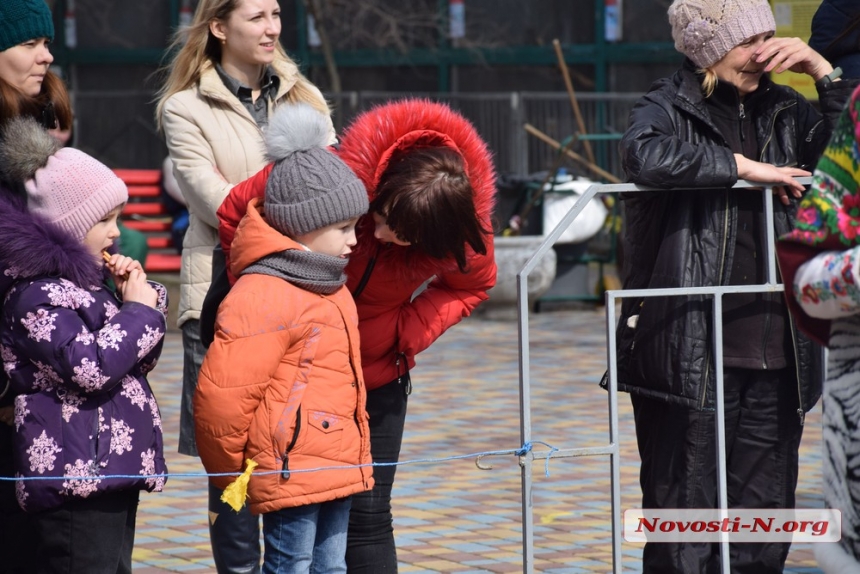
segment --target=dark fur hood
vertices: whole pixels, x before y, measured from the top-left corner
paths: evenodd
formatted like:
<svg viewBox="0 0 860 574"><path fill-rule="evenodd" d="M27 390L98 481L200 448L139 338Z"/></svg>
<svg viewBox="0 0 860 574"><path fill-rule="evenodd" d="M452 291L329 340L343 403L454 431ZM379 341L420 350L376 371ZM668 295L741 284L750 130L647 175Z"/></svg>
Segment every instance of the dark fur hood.
<svg viewBox="0 0 860 574"><path fill-rule="evenodd" d="M6 189L0 189L0 243L0 297L4 296L12 284L19 278L48 276L63 277L84 288L101 284L103 280L101 267L82 243L42 218L28 212L25 204Z"/></svg>

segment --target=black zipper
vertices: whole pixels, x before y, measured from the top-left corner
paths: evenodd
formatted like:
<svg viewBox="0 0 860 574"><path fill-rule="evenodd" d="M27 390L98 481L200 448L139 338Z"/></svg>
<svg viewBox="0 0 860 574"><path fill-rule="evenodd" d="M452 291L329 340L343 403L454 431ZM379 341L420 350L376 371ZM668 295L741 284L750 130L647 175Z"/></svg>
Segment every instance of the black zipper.
<svg viewBox="0 0 860 574"><path fill-rule="evenodd" d="M799 349L796 327L791 313L788 313L788 326L792 341L792 349L794 353L794 361L798 401L798 408L796 412L799 418L799 422L801 427L805 425L805 414L801 379ZM776 259L777 268L779 272L781 281L784 276L781 270L779 258Z"/></svg>
<svg viewBox="0 0 860 574"><path fill-rule="evenodd" d="M354 300L356 299L361 295L367 284L374 269L377 259L382 248L382 244L379 244L375 254L371 257L365 270L358 284L352 294Z"/></svg>
<svg viewBox="0 0 860 574"><path fill-rule="evenodd" d="M96 411L96 417L94 421L94 434L92 459L94 462L94 464L98 462L98 455L100 439L100 419L102 419L104 411L97 407Z"/></svg>
<svg viewBox="0 0 860 574"><path fill-rule="evenodd" d="M766 358L767 344L769 338L771 323L771 318L772 316L770 312L765 312L765 323L762 340L762 352L761 357L762 367L763 371L768 369Z"/></svg>
<svg viewBox="0 0 860 574"><path fill-rule="evenodd" d="M776 118L780 113L796 105L796 102L792 102L783 107L777 109L771 117L770 128L766 139L762 146L760 156L760 161L764 161L766 150L770 143L773 138Z"/></svg>
<svg viewBox="0 0 860 574"><path fill-rule="evenodd" d="M407 369L401 373L401 361L405 361L405 354L401 352L396 354L395 365L397 376L396 381L398 385L403 385L403 379L405 375L406 382L404 389L404 394L408 397L412 392L411 378Z"/></svg>
<svg viewBox="0 0 860 574"><path fill-rule="evenodd" d="M289 480L291 474L288 467L289 463L289 454L296 444L301 428L301 406L298 407L296 417L296 424L293 436L284 453L281 476L285 480Z"/></svg>
<svg viewBox="0 0 860 574"><path fill-rule="evenodd" d="M813 127L809 132L805 140L806 143L810 143L812 140L817 129L823 122L823 120L819 120Z"/></svg>
<svg viewBox="0 0 860 574"><path fill-rule="evenodd" d="M769 337L772 315L769 311L765 311L765 327L763 332L761 361L763 370L767 370L766 352L767 348L767 340ZM775 111L771 119L770 127L767 138L760 151L759 161L765 162L765 157L766 149L772 139L775 126L776 117L783 111L791 107L795 104L793 103ZM764 233L775 233L774 229L767 229ZM810 133L814 133L816 125ZM808 137L807 141L810 141ZM774 216L776 215L774 211Z"/></svg>

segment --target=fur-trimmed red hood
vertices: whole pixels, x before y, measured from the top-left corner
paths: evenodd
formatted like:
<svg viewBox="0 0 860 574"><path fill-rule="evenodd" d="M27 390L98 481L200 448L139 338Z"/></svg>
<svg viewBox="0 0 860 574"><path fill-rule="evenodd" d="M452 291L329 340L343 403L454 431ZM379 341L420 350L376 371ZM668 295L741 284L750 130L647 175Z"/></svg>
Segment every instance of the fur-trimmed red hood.
<svg viewBox="0 0 860 574"><path fill-rule="evenodd" d="M365 185L371 202L375 198L379 180L395 153L415 148L445 146L457 151L464 159L467 174L473 189L476 210L488 229L492 228L491 224L496 192L496 176L491 153L471 123L446 105L425 99L409 99L379 105L358 116L344 132L338 155L352 169ZM374 242L360 242L359 247L373 247Z"/></svg>

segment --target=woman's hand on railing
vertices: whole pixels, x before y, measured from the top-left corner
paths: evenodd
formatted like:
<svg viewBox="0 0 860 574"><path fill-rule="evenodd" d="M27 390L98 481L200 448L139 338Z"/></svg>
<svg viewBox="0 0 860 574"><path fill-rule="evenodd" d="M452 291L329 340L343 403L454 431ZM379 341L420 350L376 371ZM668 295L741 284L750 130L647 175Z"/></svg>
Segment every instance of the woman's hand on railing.
<svg viewBox="0 0 860 574"><path fill-rule="evenodd" d="M788 196L789 192L794 198L800 198L804 189L802 185L793 178L813 175L805 170L793 167L778 167L771 164L751 160L740 154L734 154L737 166L739 179L755 182L774 184L773 191L784 205L789 205L790 201Z"/></svg>

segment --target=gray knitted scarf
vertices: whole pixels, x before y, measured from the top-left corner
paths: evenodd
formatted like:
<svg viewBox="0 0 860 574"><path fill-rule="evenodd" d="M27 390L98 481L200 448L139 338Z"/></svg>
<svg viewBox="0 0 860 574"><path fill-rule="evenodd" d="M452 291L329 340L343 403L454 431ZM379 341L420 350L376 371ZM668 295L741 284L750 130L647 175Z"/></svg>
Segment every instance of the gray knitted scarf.
<svg viewBox="0 0 860 574"><path fill-rule="evenodd" d="M315 252L291 249L269 255L262 258L242 271L241 275L254 274L262 274L281 278L297 286L312 292L322 294L332 294L345 284L346 280L345 270L348 260Z"/></svg>

